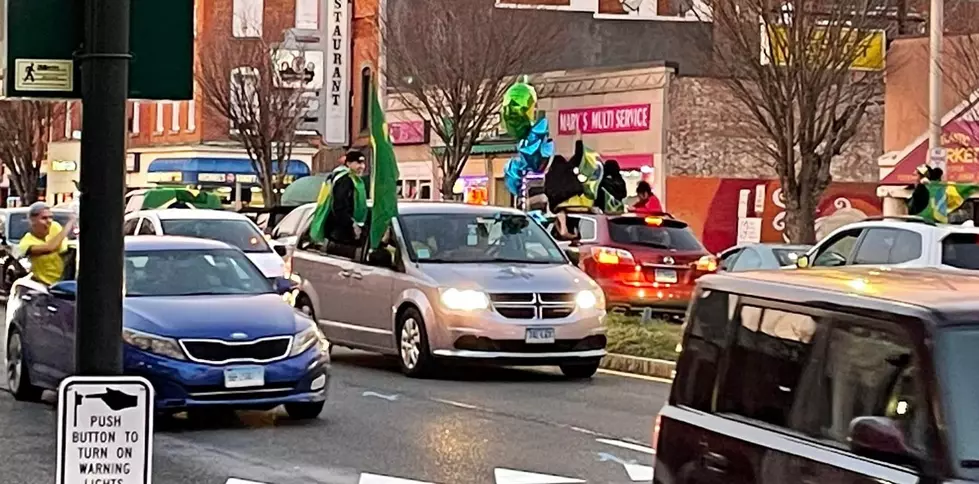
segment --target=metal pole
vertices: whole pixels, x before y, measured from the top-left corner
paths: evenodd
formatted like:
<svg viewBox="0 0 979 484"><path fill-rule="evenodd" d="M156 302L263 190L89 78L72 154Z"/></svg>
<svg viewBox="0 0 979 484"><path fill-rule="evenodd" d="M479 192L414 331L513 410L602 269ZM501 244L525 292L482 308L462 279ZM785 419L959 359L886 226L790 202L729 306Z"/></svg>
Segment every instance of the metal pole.
<svg viewBox="0 0 979 484"><path fill-rule="evenodd" d="M113 375L122 373L123 205L125 179L123 170L126 154L126 113L129 61L130 0L85 0L85 33L84 54L80 56L82 76L83 132L81 147L78 290L76 316L76 371L82 375Z"/></svg>
<svg viewBox="0 0 979 484"><path fill-rule="evenodd" d="M944 0L931 0L930 23L929 31L930 35L930 65L929 88L929 150L941 147L942 119L943 115L941 106L942 78L941 65L944 11Z"/></svg>

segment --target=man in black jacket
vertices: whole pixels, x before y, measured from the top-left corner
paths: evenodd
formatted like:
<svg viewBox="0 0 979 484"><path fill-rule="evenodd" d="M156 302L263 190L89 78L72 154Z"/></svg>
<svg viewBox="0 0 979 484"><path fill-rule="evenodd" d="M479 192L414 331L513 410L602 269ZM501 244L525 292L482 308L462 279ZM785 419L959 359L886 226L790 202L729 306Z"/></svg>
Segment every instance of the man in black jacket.
<svg viewBox="0 0 979 484"><path fill-rule="evenodd" d="M362 152L353 149L345 154L344 165L334 170L331 190L332 206L325 222L326 236L332 243L350 247L355 247L359 245L366 214L366 196L363 181L359 180L366 168L366 158Z"/></svg>

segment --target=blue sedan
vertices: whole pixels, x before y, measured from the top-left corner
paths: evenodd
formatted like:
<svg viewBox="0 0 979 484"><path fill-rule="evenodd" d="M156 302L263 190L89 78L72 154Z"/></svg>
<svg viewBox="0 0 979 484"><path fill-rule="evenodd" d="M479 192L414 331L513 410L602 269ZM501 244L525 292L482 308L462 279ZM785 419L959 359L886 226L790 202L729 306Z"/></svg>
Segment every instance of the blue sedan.
<svg viewBox="0 0 979 484"><path fill-rule="evenodd" d="M144 376L155 386L157 411L167 413L203 407L267 410L282 404L292 419L316 419L324 407L330 373L329 344L314 322L285 303L280 295L291 289L287 280L269 280L240 250L218 241L167 236L163 237L127 237L125 243L125 285L123 333L125 374ZM36 400L43 389L53 389L74 371L75 281L62 281L47 288L28 279L19 281L13 286L8 307L6 369L9 389L18 400Z"/></svg>

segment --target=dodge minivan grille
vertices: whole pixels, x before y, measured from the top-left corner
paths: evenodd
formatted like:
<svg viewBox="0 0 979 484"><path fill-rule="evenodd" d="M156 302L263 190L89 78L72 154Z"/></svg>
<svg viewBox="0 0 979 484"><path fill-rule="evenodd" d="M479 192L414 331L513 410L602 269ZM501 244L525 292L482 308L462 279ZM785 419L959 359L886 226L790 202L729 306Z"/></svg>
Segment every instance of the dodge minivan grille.
<svg viewBox="0 0 979 484"><path fill-rule="evenodd" d="M569 317L575 310L575 293L494 293L489 296L495 311L505 317L511 319L557 319Z"/></svg>

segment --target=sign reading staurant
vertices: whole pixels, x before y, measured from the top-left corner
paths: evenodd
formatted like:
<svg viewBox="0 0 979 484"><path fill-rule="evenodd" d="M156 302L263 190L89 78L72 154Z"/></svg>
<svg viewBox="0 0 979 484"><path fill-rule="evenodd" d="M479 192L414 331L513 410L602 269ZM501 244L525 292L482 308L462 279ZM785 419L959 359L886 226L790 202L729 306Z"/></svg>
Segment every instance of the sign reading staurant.
<svg viewBox="0 0 979 484"><path fill-rule="evenodd" d="M323 137L326 144L343 146L349 143L350 86L351 62L351 41L350 37L351 7L349 0L327 0L328 22L326 32L327 42L325 80L325 125Z"/></svg>

